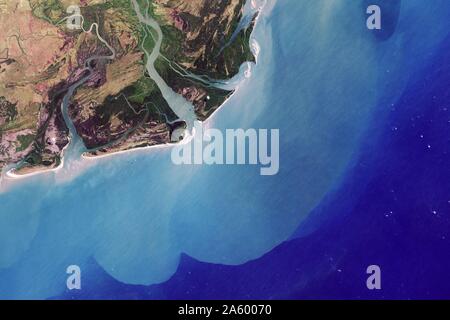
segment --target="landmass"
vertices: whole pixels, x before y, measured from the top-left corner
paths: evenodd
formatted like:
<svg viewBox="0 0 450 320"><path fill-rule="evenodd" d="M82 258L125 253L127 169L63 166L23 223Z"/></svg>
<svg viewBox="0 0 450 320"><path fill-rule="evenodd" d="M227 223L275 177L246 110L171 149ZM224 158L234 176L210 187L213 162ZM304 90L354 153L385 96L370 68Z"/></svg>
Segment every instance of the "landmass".
<svg viewBox="0 0 450 320"><path fill-rule="evenodd" d="M205 121L234 91L225 89L220 84L236 75L244 61L254 62L255 58L250 48L250 38L257 16L248 18L243 15L245 0L140 0L135 2L126 0L59 0L0 0L0 66L0 169L13 165L14 174L24 174L56 168L61 164L65 150L75 135L81 139L86 149L84 154L93 157L137 148L178 142L184 138L183 133L188 124L167 101L159 85L148 71L147 61L158 40L155 29L141 22L136 11L157 21L163 36L160 50L154 64L157 73L168 87L193 105L196 119ZM81 21L79 28L70 28L68 21L75 21ZM72 5L79 7L79 14L69 14Z"/></svg>

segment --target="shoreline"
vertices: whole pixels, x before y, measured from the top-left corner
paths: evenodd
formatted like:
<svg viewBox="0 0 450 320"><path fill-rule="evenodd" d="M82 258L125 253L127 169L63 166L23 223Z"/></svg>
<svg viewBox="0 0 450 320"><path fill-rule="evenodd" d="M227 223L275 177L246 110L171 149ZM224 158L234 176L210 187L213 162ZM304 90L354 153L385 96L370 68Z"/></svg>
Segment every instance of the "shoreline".
<svg viewBox="0 0 450 320"><path fill-rule="evenodd" d="M72 141L70 134L68 138L69 141L66 146L62 149L61 154L61 163L57 166L53 168L45 169L39 169L39 167L34 169L30 169L30 172L22 174L18 174L14 172L17 171L17 168L12 168L7 171L4 175L0 173L0 183L2 180L3 176L12 180L19 180L28 178L34 176L53 172L55 173L57 172L64 167L65 160L65 156L64 155L66 151L69 147Z"/></svg>
<svg viewBox="0 0 450 320"><path fill-rule="evenodd" d="M91 155L90 156L88 152L83 152L81 155L81 159L91 161L99 159L106 158L127 153L130 153L140 151L146 151L154 149L166 149L174 147L188 143L193 137L193 136L194 135L190 134L187 139L183 139L182 141L174 143L169 143L159 144L148 146L132 148L131 149L112 152L99 155ZM203 121L202 124L204 123Z"/></svg>

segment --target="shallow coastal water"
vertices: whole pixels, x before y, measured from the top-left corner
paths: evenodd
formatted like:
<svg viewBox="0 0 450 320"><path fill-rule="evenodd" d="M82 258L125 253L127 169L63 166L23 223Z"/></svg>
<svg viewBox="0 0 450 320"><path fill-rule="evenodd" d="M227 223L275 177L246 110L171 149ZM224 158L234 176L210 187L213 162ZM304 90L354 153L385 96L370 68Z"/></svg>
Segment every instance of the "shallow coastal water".
<svg viewBox="0 0 450 320"><path fill-rule="evenodd" d="M364 11L360 4L348 5L348 1L310 0L268 1L253 36L261 49L256 66L252 66L251 77L245 78L246 65L242 69L239 78L239 89L205 126L219 128L280 128L280 173L272 177L259 176L259 168L248 166L174 166L170 158L171 148L146 149L94 160L82 160L68 153L64 166L60 171L13 181L2 181L4 192L0 194L0 298L49 298L65 291L66 267L75 263L82 268L93 258L112 277L126 284L151 284L163 282L176 272L181 252L203 262L236 265L258 258L298 232L310 212L331 192L339 188L361 147L362 138L368 136L367 128L374 128L374 121L383 121L390 109L386 106L397 101L408 80L427 60L425 53L434 51L446 35L445 10L450 5L445 1L435 1L437 6L417 7L418 0L403 2L398 24L393 26L396 30L389 39L377 39L365 30ZM420 11L424 17L419 26L411 27L408 21ZM420 43L412 40L422 36ZM386 115L378 109L385 107ZM378 118L372 119L375 110Z"/></svg>

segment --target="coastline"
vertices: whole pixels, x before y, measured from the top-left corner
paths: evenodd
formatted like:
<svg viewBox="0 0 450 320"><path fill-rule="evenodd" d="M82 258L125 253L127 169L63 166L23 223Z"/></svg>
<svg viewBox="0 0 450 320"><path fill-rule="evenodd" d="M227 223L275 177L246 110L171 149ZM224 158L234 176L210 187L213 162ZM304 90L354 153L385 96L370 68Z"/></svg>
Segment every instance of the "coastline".
<svg viewBox="0 0 450 320"><path fill-rule="evenodd" d="M66 146L62 149L61 154L61 163L57 166L53 168L43 169L42 167L30 168L30 172L25 173L23 174L15 173L17 170L17 168L13 168L8 170L4 175L6 177L10 179L25 179L34 176L42 174L54 172L55 173L57 172L64 167L65 157L64 155L67 150L69 147L72 141L71 136L69 136L68 139L69 140ZM2 181L3 175L4 174L0 174L0 182Z"/></svg>

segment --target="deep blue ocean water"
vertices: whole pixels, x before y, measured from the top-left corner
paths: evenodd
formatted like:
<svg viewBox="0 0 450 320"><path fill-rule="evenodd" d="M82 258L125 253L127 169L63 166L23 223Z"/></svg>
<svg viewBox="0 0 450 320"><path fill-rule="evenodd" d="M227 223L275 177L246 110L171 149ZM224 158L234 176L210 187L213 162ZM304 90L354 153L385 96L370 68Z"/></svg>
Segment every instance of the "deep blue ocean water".
<svg viewBox="0 0 450 320"><path fill-rule="evenodd" d="M59 181L58 174L30 178L0 195L0 296L10 298L128 298L168 299L229 298L444 298L450 295L450 281L446 280L450 264L449 252L450 172L448 167L450 147L450 37L450 1L376 1L386 13L384 32L378 33L365 29L365 1L281 0L263 15L254 35L262 48L258 64L235 96L215 115L212 126L224 129L237 127L280 128L280 173L273 177L260 177L256 168L240 167L174 167L170 162L170 150L147 151L103 159L80 171L73 179ZM65 286L65 268L71 264L81 265L83 287L81 291L66 291ZM366 287L366 266L378 264L382 270L382 291L369 291ZM77 159L68 159L67 170L77 168Z"/></svg>

